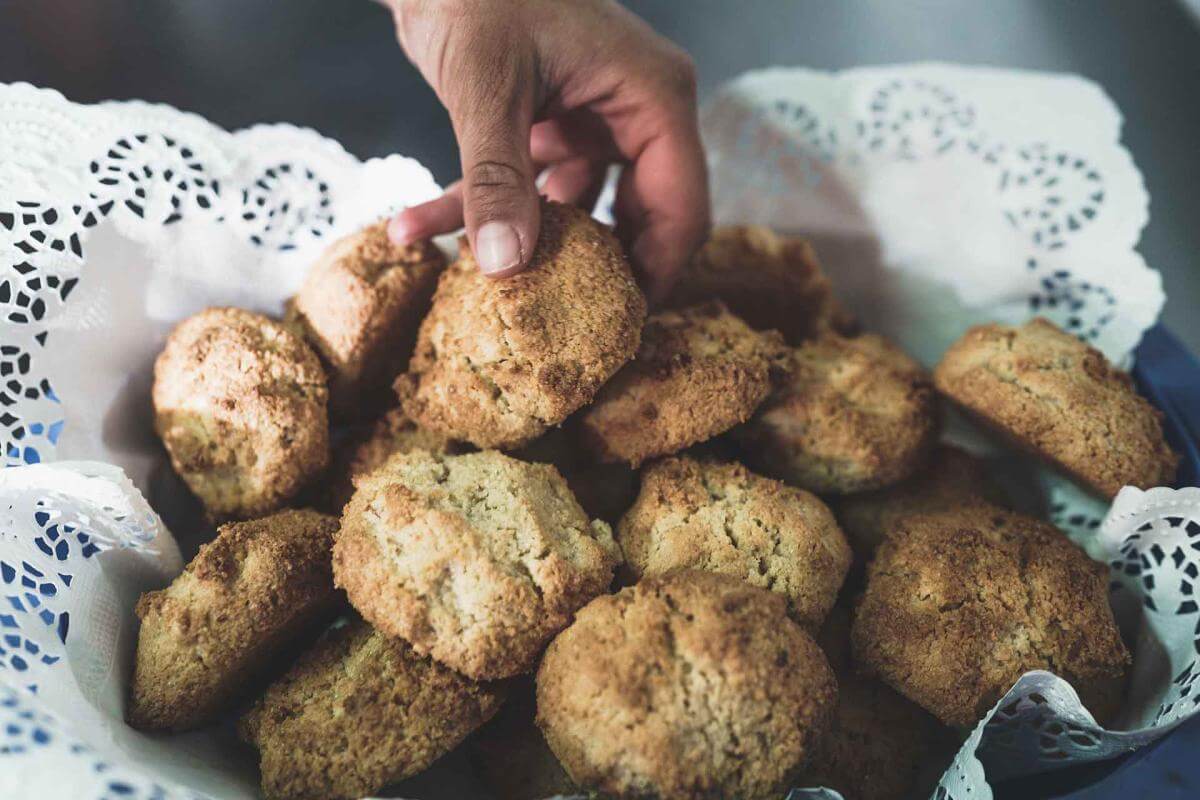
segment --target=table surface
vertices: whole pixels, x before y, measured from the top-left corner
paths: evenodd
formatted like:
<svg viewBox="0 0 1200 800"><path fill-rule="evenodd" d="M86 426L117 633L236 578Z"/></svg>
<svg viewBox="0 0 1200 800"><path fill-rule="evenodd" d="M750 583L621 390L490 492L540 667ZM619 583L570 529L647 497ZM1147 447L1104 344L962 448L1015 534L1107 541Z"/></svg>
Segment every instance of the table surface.
<svg viewBox="0 0 1200 800"><path fill-rule="evenodd" d="M773 65L804 65L828 69L929 59L1079 73L1101 83L1123 110L1127 121L1124 138L1145 176L1152 200L1151 219L1140 246L1149 263L1163 274L1168 297L1164 320L1193 351L1200 351L1200 316L1192 312L1200 296L1200 100L1200 32L1186 6L1173 0L1090 0L1086 3L1049 0L685 0L631 0L627 4L692 53L699 66L702 93L744 70ZM286 3L237 0L0 0L0 81L24 80L59 89L78 102L131 97L166 102L233 128L266 121L287 121L315 128L338 139L361 158L400 151L426 162L443 184L458 175L457 156L446 114L396 46L385 9L366 0L290 0Z"/></svg>

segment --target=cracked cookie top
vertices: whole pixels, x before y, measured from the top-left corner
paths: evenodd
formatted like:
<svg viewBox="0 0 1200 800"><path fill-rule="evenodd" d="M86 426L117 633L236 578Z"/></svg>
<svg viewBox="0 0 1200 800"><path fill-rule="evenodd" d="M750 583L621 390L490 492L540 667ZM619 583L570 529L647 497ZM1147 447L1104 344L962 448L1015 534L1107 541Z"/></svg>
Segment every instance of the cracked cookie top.
<svg viewBox="0 0 1200 800"><path fill-rule="evenodd" d="M1160 412L1137 393L1130 376L1109 364L1104 355L1044 319L1037 318L1017 328L993 323L972 328L948 350L933 373L937 389L1012 442L1058 467L1075 480L1104 497L1114 497L1125 484L1145 489L1169 483L1174 478L1179 458L1164 440Z"/></svg>
<svg viewBox="0 0 1200 800"><path fill-rule="evenodd" d="M482 680L498 679L530 671L549 638L568 624L577 608L609 587L619 555L607 523L588 520L556 469L550 465L525 463L493 451L454 456L416 451L395 456L358 481L356 492L346 508L334 551L334 576L356 609L379 630L408 640L417 652L429 655L465 675Z"/></svg>
<svg viewBox="0 0 1200 800"><path fill-rule="evenodd" d="M748 419L783 374L788 349L777 331L758 332L727 310L718 300L680 310L657 312L647 320L638 354L601 391L593 404L579 416L584 444L603 462L627 462L634 466L654 457L672 454L719 434Z"/></svg>
<svg viewBox="0 0 1200 800"><path fill-rule="evenodd" d="M260 517L281 507L327 465L329 455L326 378L316 355L301 338L273 319L242 309L213 307L187 318L172 331L155 363L152 394L155 426L175 470L201 502L212 519Z"/></svg>
<svg viewBox="0 0 1200 800"><path fill-rule="evenodd" d="M1092 560L1051 524L998 508L981 506L908 517L900 521L882 543L868 569L867 586L856 610L851 642L856 662L949 725L972 726L1028 670L1049 670L1076 686L1085 705L1101 723L1111 718L1120 701L1130 657L1120 637L1108 601L1106 566Z"/></svg>
<svg viewBox="0 0 1200 800"><path fill-rule="evenodd" d="M711 462L682 457L659 461L642 470L640 495L618 525L618 541L626 560L626 569L634 579L681 569L695 569L726 574L786 596L793 619L816 631L834 603L851 562L851 550L829 509L815 495L754 474L740 464Z"/></svg>
<svg viewBox="0 0 1200 800"><path fill-rule="evenodd" d="M599 597L577 613L575 622L551 643L537 675L537 719L549 745L572 778L581 787L617 797L703 798L734 797L750 800L781 797L792 772L808 758L833 713L837 691L831 668L813 639L786 616L784 597L723 575L701 572L679 572L647 579L616 594Z"/></svg>
<svg viewBox="0 0 1200 800"><path fill-rule="evenodd" d="M429 314L422 323L409 372L397 379L395 387L407 414L422 426L480 447L511 449L527 443L593 399L597 390L637 351L646 305L619 245L611 231L577 208L544 200L540 235L529 268L502 281L483 276L464 240L461 257L442 274Z"/></svg>

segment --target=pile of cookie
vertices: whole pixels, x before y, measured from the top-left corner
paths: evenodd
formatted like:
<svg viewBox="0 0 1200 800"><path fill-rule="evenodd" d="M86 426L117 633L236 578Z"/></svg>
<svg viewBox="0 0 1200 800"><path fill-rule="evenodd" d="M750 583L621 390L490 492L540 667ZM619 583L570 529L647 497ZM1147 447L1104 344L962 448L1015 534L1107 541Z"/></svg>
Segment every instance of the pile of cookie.
<svg viewBox="0 0 1200 800"><path fill-rule="evenodd" d="M500 282L482 276L466 244L453 265L431 244L395 246L380 222L333 244L278 320L237 308L209 308L176 326L154 368L154 423L174 469L220 528L174 583L139 600L140 632L126 718L143 731L183 731L235 716L239 735L259 751L263 792L271 800L359 798L420 772L464 742L494 796L527 800L580 790L614 797L781 798L790 785L829 785L850 798L901 798L918 788L928 759L979 719L1023 671L1046 668L1071 681L1098 720L1110 719L1121 701L1130 661L1107 601L1106 572L1049 523L1008 509L984 462L939 441L943 396L1025 453L1051 463L1098 495L1170 482L1177 459L1164 441L1159 415L1099 353L1041 319L1019 327L984 325L968 331L931 374L885 338L856 330L806 243L750 226L717 229L663 307L647 316L646 303L614 235L580 210L546 201L530 269Z"/></svg>

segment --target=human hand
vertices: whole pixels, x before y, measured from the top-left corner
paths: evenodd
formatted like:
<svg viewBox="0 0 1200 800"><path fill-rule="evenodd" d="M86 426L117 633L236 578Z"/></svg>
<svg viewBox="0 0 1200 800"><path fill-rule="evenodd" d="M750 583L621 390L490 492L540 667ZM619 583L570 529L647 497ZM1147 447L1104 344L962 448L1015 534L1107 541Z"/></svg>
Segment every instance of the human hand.
<svg viewBox="0 0 1200 800"><path fill-rule="evenodd" d="M618 230L652 300L663 296L709 229L709 201L706 168L698 130L694 65L686 54L612 0L391 0L400 44L448 110L460 150L463 177L437 199L401 212L388 227L393 240L404 242L452 231L464 225L479 266L488 276L505 277L523 269L532 254L539 230L538 175L548 169L541 191L552 199L581 204L595 201L608 163L623 163L614 210Z"/></svg>

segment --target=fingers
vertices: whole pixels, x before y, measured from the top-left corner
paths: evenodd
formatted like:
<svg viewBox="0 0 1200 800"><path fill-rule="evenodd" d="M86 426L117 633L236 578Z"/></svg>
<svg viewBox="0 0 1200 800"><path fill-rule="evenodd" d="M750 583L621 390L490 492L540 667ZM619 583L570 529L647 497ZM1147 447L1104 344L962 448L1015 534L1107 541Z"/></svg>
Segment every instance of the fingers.
<svg viewBox="0 0 1200 800"><path fill-rule="evenodd" d="M584 158L575 158L558 163L551 168L542 187L542 193L552 200L575 205L589 211L594 208L603 186L606 169L606 164L597 162Z"/></svg>
<svg viewBox="0 0 1200 800"><path fill-rule="evenodd" d="M388 224L388 236L397 244L406 245L416 241L452 232L463 227L463 206L461 188L461 182L455 182L446 189L442 196L430 201L405 209L397 214Z"/></svg>

